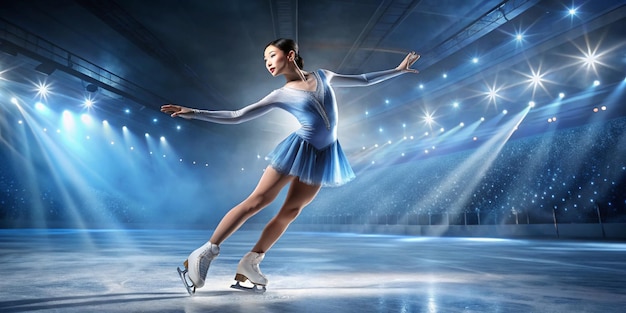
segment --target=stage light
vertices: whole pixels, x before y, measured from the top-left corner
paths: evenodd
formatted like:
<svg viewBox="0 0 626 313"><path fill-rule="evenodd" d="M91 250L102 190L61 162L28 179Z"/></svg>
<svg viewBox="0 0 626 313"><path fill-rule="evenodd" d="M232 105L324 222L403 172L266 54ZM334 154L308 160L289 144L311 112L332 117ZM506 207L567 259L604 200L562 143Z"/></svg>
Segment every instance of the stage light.
<svg viewBox="0 0 626 313"><path fill-rule="evenodd" d="M600 85L600 81L598 80L594 80L593 85L595 87L599 86Z"/></svg>
<svg viewBox="0 0 626 313"><path fill-rule="evenodd" d="M478 58L474 57L472 60L472 61L474 64L478 63L479 59L478 61Z"/></svg>
<svg viewBox="0 0 626 313"><path fill-rule="evenodd" d="M83 104L83 106L87 108L91 108L92 107L94 103L91 99L87 98L87 100L86 98Z"/></svg>
<svg viewBox="0 0 626 313"><path fill-rule="evenodd" d="M571 8L568 10L568 14L571 16L575 16L577 13L577 9L575 8Z"/></svg>
<svg viewBox="0 0 626 313"><path fill-rule="evenodd" d="M166 140L164 136L161 136L160 139L161 142L165 142Z"/></svg>
<svg viewBox="0 0 626 313"><path fill-rule="evenodd" d="M15 105L18 105L18 101L17 98L13 97L12 97L10 101Z"/></svg>
<svg viewBox="0 0 626 313"><path fill-rule="evenodd" d="M523 35L521 34L517 34L515 37L517 41L522 41L523 39Z"/></svg>
<svg viewBox="0 0 626 313"><path fill-rule="evenodd" d="M18 120L18 124L21 124L19 125L23 124L23 121L22 120Z"/></svg>
<svg viewBox="0 0 626 313"><path fill-rule="evenodd" d="M93 93L97 91L98 90L98 86L95 85L90 83L85 86L85 90L90 93Z"/></svg>
<svg viewBox="0 0 626 313"><path fill-rule="evenodd" d="M459 107L459 103L458 102L454 102L453 105L454 108L458 108Z"/></svg>
<svg viewBox="0 0 626 313"><path fill-rule="evenodd" d="M534 101L530 101L528 104L530 108L531 106L531 108L535 107L536 103Z"/></svg>
<svg viewBox="0 0 626 313"><path fill-rule="evenodd" d="M125 126L122 126L122 130L125 132L129 130L128 129L127 126L123 125Z"/></svg>
<svg viewBox="0 0 626 313"><path fill-rule="evenodd" d="M36 85L37 95L38 97L46 99L50 90L50 86L44 82L40 82Z"/></svg>
<svg viewBox="0 0 626 313"><path fill-rule="evenodd" d="M41 73L46 75L50 75L56 70L56 66L52 63L46 63L44 62L35 67L35 70Z"/></svg>
<svg viewBox="0 0 626 313"><path fill-rule="evenodd" d="M35 105L35 109L39 111L46 111L46 107L43 103L39 102L38 101Z"/></svg>
<svg viewBox="0 0 626 313"><path fill-rule="evenodd" d="M480 119L481 122L484 122L485 120L484 116L483 118L482 116Z"/></svg>
<svg viewBox="0 0 626 313"><path fill-rule="evenodd" d="M381 128L380 127L378 131L381 133L383 132L383 129Z"/></svg>
<svg viewBox="0 0 626 313"><path fill-rule="evenodd" d="M608 108L606 106L602 106L601 109L603 111L604 111Z"/></svg>
<svg viewBox="0 0 626 313"><path fill-rule="evenodd" d="M402 125L403 128L406 128L406 124L404 122Z"/></svg>
<svg viewBox="0 0 626 313"><path fill-rule="evenodd" d="M72 115L69 111L65 110L62 114L62 120L63 124L66 129L73 129L75 125L74 119Z"/></svg>
<svg viewBox="0 0 626 313"><path fill-rule="evenodd" d="M123 111L127 114L130 114L130 109L126 109Z"/></svg>
<svg viewBox="0 0 626 313"><path fill-rule="evenodd" d="M464 127L465 125L462 121L459 125L460 127Z"/></svg>
<svg viewBox="0 0 626 313"><path fill-rule="evenodd" d="M111 141L110 144L113 145L116 143L113 141Z"/></svg>
<svg viewBox="0 0 626 313"><path fill-rule="evenodd" d="M179 125L177 125L176 128L177 130L181 130L181 126Z"/></svg>
<svg viewBox="0 0 626 313"><path fill-rule="evenodd" d="M92 124L92 120L90 116L86 114L82 114L81 117L81 121L86 125L90 125Z"/></svg>
<svg viewBox="0 0 626 313"><path fill-rule="evenodd" d="M565 95L562 91L560 94L559 92L559 98L562 99L566 96Z"/></svg>
<svg viewBox="0 0 626 313"><path fill-rule="evenodd" d="M149 133L145 133L144 137L145 136L147 138L151 137L150 136Z"/></svg>
<svg viewBox="0 0 626 313"><path fill-rule="evenodd" d="M433 113L428 113L427 111L425 115L423 118L426 123L430 125L434 122Z"/></svg>
<svg viewBox="0 0 626 313"><path fill-rule="evenodd" d="M445 73L442 75L444 79L447 78L447 73Z"/></svg>
<svg viewBox="0 0 626 313"><path fill-rule="evenodd" d="M419 84L419 88L422 89L424 89L424 85L423 84ZM626 81L626 78L625 79Z"/></svg>
<svg viewBox="0 0 626 313"><path fill-rule="evenodd" d="M505 115L508 114L508 110L503 110L502 113L503 114Z"/></svg>
<svg viewBox="0 0 626 313"><path fill-rule="evenodd" d="M442 126L440 129L440 132L444 132L445 130Z"/></svg>
<svg viewBox="0 0 626 313"><path fill-rule="evenodd" d="M102 122L103 126L108 126L109 124L107 120L103 120Z"/></svg>
<svg viewBox="0 0 626 313"><path fill-rule="evenodd" d="M369 111L365 111L365 115L368 116L369 115Z"/></svg>
<svg viewBox="0 0 626 313"><path fill-rule="evenodd" d="M389 100L387 98L385 101L385 104L389 104Z"/></svg>
<svg viewBox="0 0 626 313"><path fill-rule="evenodd" d="M596 113L600 110L596 107L594 107L593 110L594 113Z"/></svg>
<svg viewBox="0 0 626 313"><path fill-rule="evenodd" d="M157 123L158 121L158 119L157 118L153 118L153 121L152 119L153 123Z"/></svg>
<svg viewBox="0 0 626 313"><path fill-rule="evenodd" d="M475 136L471 139L473 139L473 141L477 141L478 139L479 138Z"/></svg>

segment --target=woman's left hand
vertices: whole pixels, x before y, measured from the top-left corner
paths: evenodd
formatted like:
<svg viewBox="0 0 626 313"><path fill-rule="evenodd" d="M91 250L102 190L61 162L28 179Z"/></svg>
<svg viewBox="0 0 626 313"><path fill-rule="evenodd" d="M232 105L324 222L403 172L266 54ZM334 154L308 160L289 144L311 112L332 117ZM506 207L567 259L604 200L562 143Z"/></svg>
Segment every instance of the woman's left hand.
<svg viewBox="0 0 626 313"><path fill-rule="evenodd" d="M410 68L420 57L420 55L413 51L412 50L405 58L396 69L401 71L415 73L419 73L419 71L415 69Z"/></svg>

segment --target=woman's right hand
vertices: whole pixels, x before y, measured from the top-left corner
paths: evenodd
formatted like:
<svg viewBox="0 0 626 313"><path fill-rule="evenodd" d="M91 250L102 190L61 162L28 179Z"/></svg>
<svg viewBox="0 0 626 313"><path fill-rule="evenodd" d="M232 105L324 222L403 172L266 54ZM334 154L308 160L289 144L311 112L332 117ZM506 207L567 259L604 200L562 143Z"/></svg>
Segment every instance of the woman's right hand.
<svg viewBox="0 0 626 313"><path fill-rule="evenodd" d="M170 114L171 117L176 117L180 115L181 117L186 118L190 118L189 114L194 112L191 108L185 107L179 105L171 104L165 104L167 105L162 105L160 111L167 114Z"/></svg>

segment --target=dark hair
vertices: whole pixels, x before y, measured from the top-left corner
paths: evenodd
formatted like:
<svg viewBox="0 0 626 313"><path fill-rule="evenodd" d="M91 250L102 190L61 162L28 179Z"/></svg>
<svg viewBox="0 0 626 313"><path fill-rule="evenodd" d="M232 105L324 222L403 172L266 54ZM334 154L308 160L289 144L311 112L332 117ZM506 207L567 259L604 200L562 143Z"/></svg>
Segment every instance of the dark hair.
<svg viewBox="0 0 626 313"><path fill-rule="evenodd" d="M267 44L265 47L266 48L269 46L274 46L278 48L286 54L288 54L292 49L295 53L295 57L294 59L299 68L302 69L304 68L304 62L302 58L299 54L298 47L297 43L293 39L279 38Z"/></svg>

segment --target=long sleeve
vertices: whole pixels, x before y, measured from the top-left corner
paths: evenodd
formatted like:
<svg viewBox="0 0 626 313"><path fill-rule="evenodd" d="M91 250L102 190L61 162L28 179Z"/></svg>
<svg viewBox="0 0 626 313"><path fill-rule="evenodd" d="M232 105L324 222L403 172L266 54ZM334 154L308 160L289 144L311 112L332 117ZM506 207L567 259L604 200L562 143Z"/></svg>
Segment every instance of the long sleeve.
<svg viewBox="0 0 626 313"><path fill-rule="evenodd" d="M251 120L263 115L277 107L278 104L277 99L277 89L259 101L238 110L231 111L225 110L220 110L216 111L210 110L193 109L193 114L190 114L190 118L216 123L225 124L237 124Z"/></svg>
<svg viewBox="0 0 626 313"><path fill-rule="evenodd" d="M403 71L395 69L388 70L361 74L348 75L344 74L339 74L326 70L325 71L328 78L329 84L335 87L348 87L369 86L398 76L404 73Z"/></svg>

